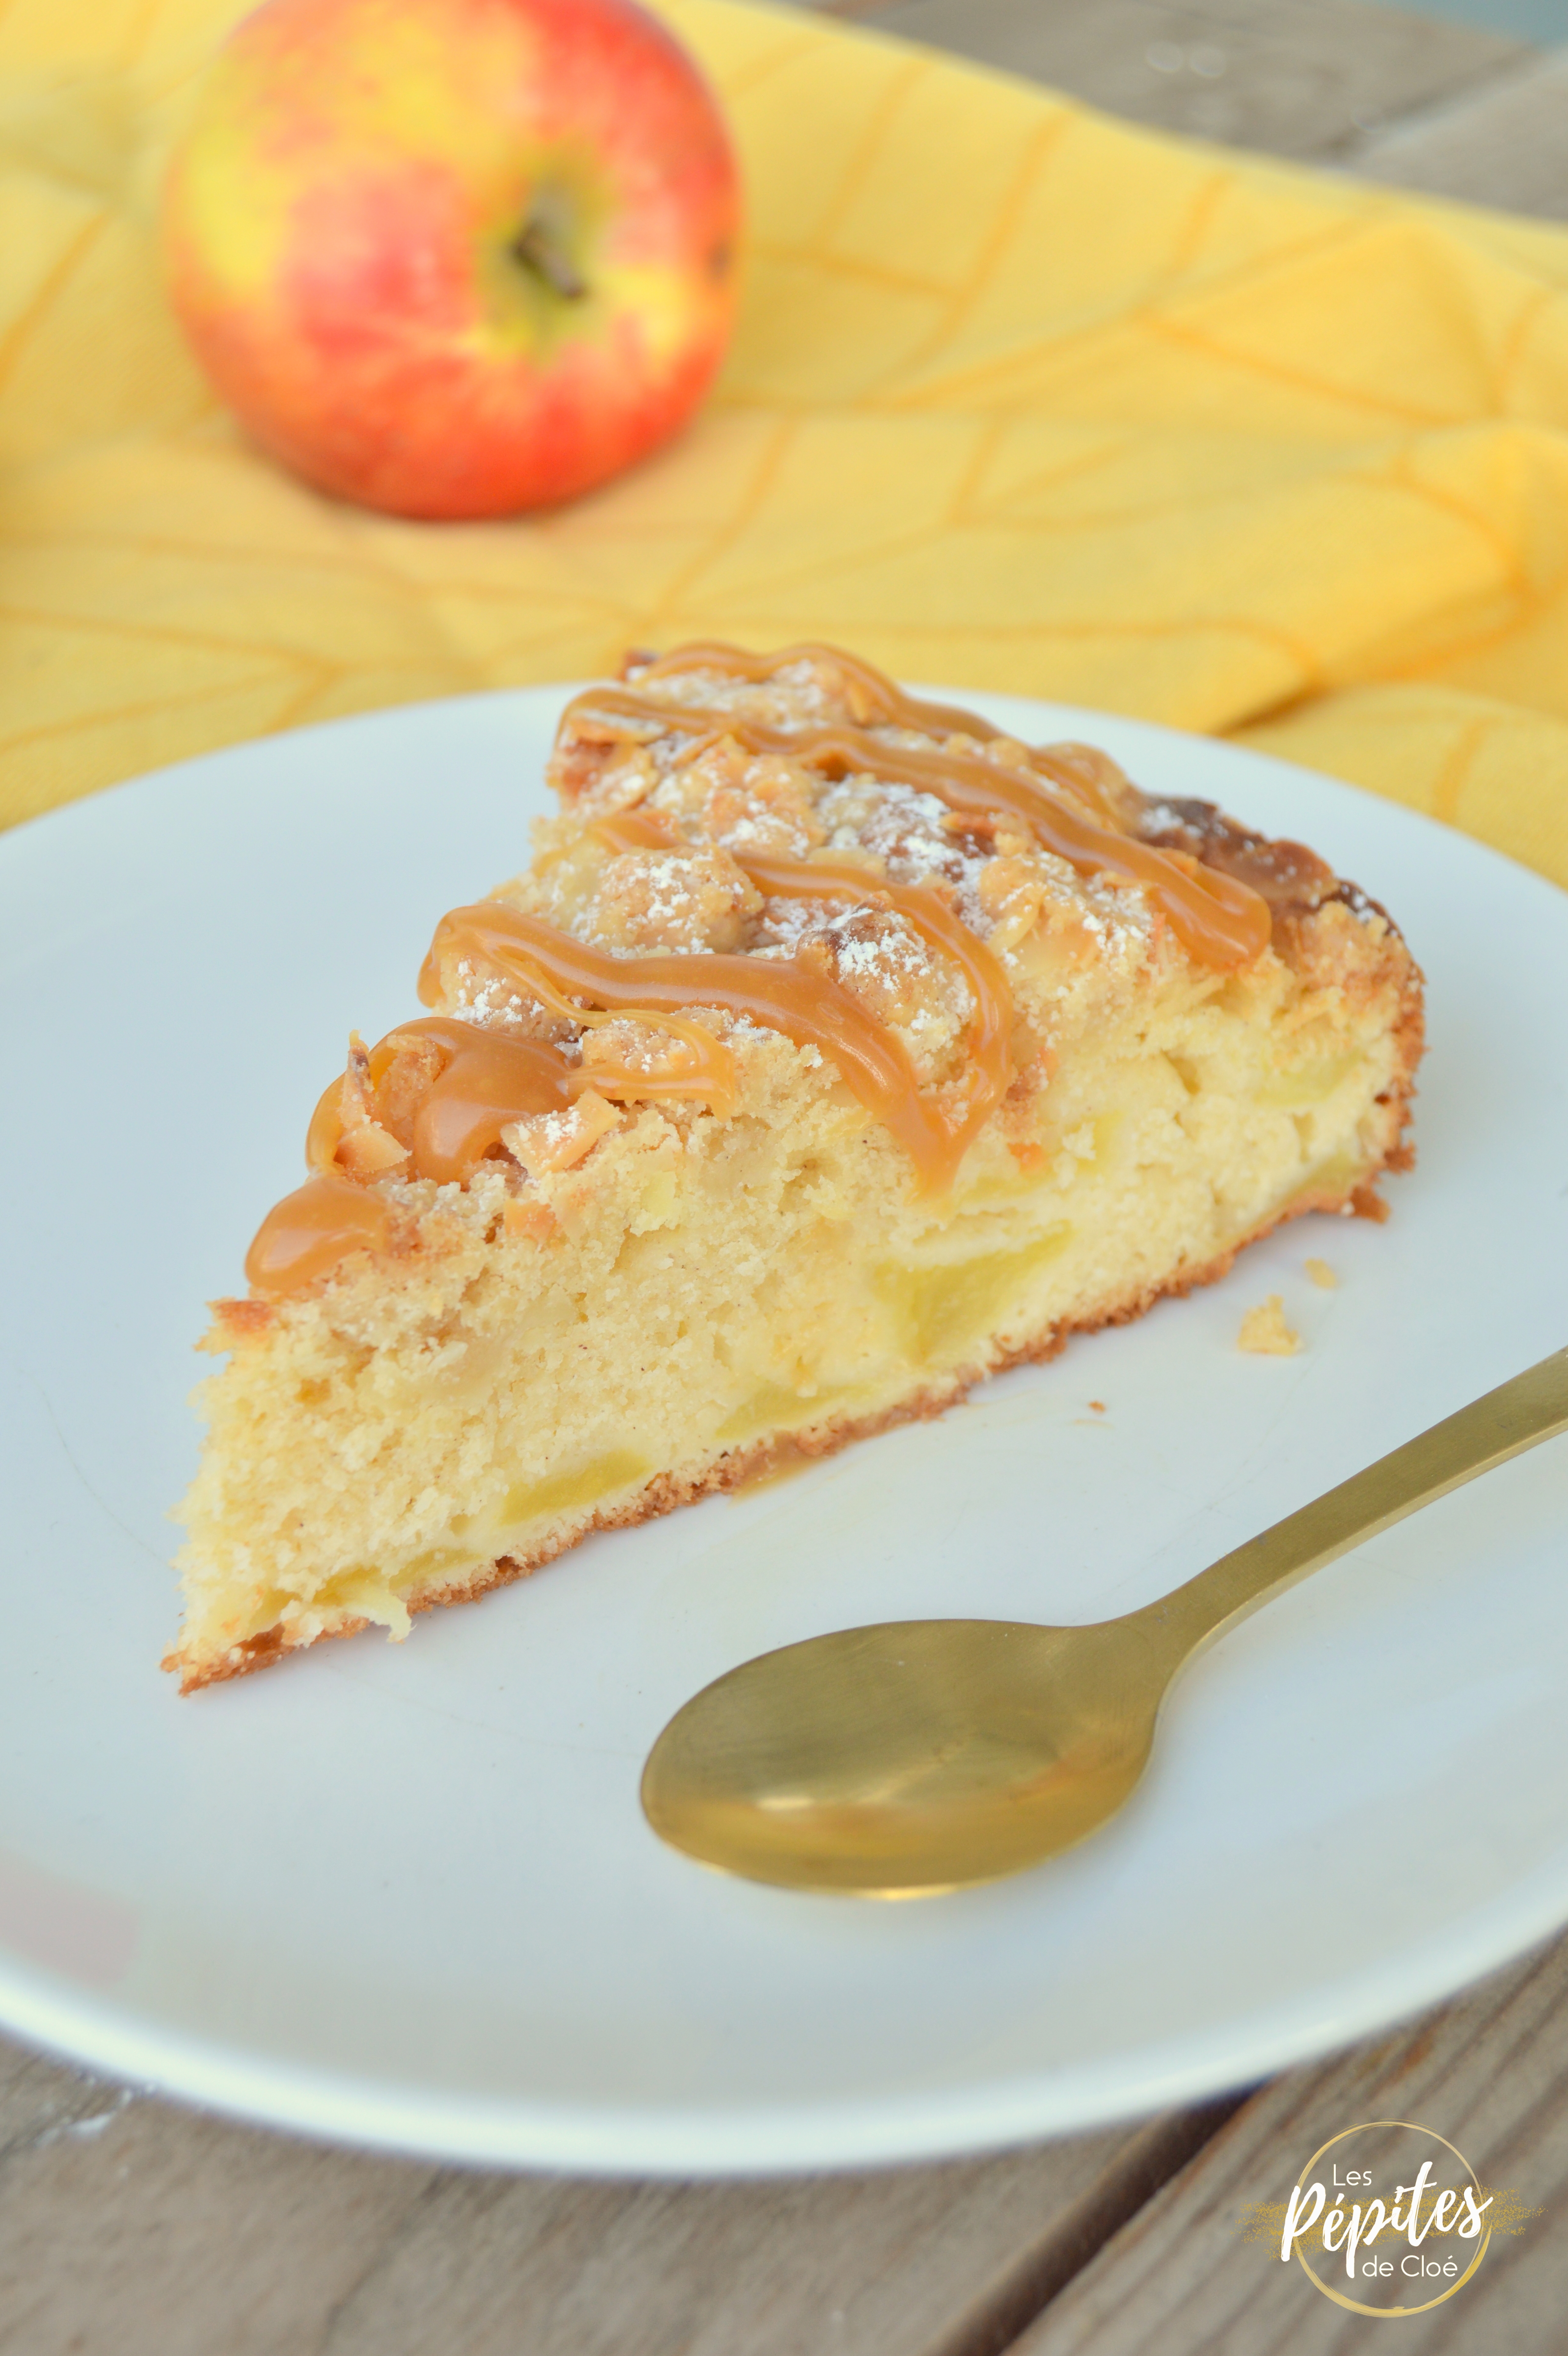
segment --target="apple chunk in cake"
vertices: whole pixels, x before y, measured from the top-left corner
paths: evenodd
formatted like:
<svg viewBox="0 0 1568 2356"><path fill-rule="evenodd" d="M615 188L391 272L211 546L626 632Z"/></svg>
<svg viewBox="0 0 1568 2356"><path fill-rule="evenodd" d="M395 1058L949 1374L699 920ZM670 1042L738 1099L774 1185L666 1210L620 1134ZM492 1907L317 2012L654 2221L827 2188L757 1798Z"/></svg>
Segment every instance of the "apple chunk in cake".
<svg viewBox="0 0 1568 2356"><path fill-rule="evenodd" d="M1421 1038L1421 977L1388 916L1305 849L1252 836L1203 802L1155 803L1087 747L1026 748L967 712L908 698L865 664L825 647L760 657L700 645L647 659L568 706L550 767L560 802L522 874L440 921L419 985L427 1010L371 1048L357 1038L309 1126L310 1180L265 1220L249 1256L250 1297L216 1303L205 1456L185 1507L186 1625L168 1663L192 1688L373 1621L402 1635L412 1613L532 1570L585 1535L736 1483L789 1451L811 1454L952 1402L978 1377L1220 1273L1240 1247L1297 1211L1369 1206L1377 1174L1398 1166Z"/></svg>

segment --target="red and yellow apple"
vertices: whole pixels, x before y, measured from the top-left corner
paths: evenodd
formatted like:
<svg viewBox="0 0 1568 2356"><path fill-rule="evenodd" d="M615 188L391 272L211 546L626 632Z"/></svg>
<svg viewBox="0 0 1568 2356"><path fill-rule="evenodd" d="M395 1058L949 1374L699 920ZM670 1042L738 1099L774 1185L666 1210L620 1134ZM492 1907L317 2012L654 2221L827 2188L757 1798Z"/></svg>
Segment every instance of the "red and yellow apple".
<svg viewBox="0 0 1568 2356"><path fill-rule="evenodd" d="M478 519L569 498L609 478L674 434L702 396L721 360L732 316L739 197L735 162L718 106L684 49L632 0L267 0L221 51L171 169L164 219L175 309L217 390L258 443L314 485L347 499L412 517Z"/></svg>

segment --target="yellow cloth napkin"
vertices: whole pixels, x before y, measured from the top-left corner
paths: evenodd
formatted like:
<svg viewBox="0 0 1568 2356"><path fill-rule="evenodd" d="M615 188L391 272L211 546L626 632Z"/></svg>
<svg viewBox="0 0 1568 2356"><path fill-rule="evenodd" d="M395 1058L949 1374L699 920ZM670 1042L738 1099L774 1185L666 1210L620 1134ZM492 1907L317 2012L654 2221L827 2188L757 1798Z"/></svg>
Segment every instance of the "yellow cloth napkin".
<svg viewBox="0 0 1568 2356"><path fill-rule="evenodd" d="M663 13L703 59L730 110L747 174L751 229L745 315L719 394L679 444L602 494L541 520L478 527L407 526L326 503L253 456L205 390L161 298L155 226L163 154L238 0L12 0L0 25L0 436L5 464L0 819L16 819L142 769L247 736L396 701L602 670L628 645L719 634L760 646L808 636L843 639L905 678L1036 692L1241 737L1434 812L1568 884L1568 233L1400 198L1136 132L1028 87L807 16L717 0L667 0Z"/></svg>

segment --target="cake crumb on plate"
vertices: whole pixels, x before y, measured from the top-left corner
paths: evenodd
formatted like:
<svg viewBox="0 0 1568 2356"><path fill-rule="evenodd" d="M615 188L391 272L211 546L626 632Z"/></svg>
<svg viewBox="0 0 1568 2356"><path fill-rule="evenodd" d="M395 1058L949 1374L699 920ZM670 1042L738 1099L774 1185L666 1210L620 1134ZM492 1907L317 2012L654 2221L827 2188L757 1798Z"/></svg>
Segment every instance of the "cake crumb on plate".
<svg viewBox="0 0 1568 2356"><path fill-rule="evenodd" d="M1331 1267L1320 1258L1311 1257L1305 1261L1305 1271L1314 1285L1321 1289L1336 1289L1339 1280Z"/></svg>
<svg viewBox="0 0 1568 2356"><path fill-rule="evenodd" d="M1239 1345L1243 1351L1264 1355L1293 1355L1300 1348L1300 1337L1287 1323L1283 1313L1282 1296L1274 1294L1249 1312L1243 1319L1238 1337Z"/></svg>

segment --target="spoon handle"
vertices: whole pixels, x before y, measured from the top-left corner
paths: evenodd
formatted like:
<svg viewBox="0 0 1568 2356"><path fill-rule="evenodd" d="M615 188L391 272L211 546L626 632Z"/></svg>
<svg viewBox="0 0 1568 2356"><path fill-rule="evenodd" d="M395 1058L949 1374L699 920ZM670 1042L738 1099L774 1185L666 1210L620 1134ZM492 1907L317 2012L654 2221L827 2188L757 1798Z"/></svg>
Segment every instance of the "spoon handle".
<svg viewBox="0 0 1568 2356"><path fill-rule="evenodd" d="M1568 1350L1563 1348L1462 1408L1227 1555L1141 1614L1181 1658L1236 1618L1433 1500L1568 1427Z"/></svg>

